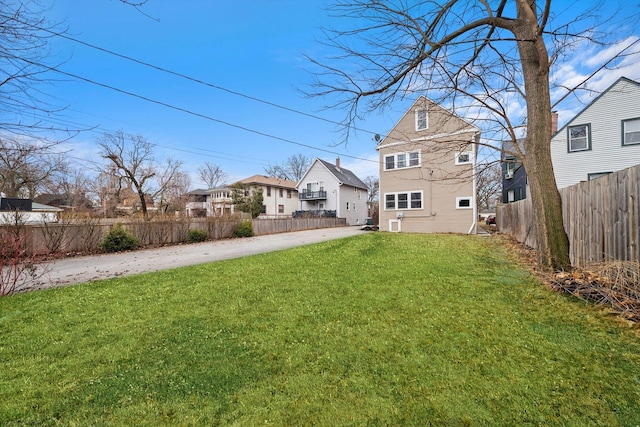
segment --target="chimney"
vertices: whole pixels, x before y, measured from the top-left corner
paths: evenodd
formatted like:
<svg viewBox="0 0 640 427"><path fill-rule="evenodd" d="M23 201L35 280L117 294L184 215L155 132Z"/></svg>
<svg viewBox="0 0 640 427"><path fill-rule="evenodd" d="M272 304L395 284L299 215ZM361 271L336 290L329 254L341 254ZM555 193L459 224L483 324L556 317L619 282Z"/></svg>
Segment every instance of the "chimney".
<svg viewBox="0 0 640 427"><path fill-rule="evenodd" d="M338 157L337 156L335 164L337 169L340 170L340 158Z"/></svg>
<svg viewBox="0 0 640 427"><path fill-rule="evenodd" d="M552 135L556 133L558 129L558 114L556 111L552 111L551 114L551 127Z"/></svg>

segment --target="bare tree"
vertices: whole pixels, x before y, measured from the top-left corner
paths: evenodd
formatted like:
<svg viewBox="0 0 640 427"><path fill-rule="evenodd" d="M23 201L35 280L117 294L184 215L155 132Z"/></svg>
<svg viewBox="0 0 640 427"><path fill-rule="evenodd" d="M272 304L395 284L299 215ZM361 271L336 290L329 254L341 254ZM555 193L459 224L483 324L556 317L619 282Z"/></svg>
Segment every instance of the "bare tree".
<svg viewBox="0 0 640 427"><path fill-rule="evenodd" d="M132 188L138 195L143 216L148 220L148 208L147 203L151 201L153 197L163 193L169 186L178 172L181 165L179 161L168 160L162 169L154 157L152 144L141 135L126 134L122 131L118 131L112 134L105 134L98 144L102 147L102 156L110 161L115 167L115 172L119 178L131 184Z"/></svg>
<svg viewBox="0 0 640 427"><path fill-rule="evenodd" d="M53 105L43 96L44 92L43 87L51 83L51 78L46 75L50 68L46 63L50 52L49 40L56 34L64 34L59 24L49 24L46 18L44 6L37 0L0 0L0 109L3 113L0 123L0 129L4 135L12 134L18 136L34 137L41 132L56 130L71 131L54 123L56 114L65 107Z"/></svg>
<svg viewBox="0 0 640 427"><path fill-rule="evenodd" d="M229 177L222 169L219 165L213 164L209 162L205 162L205 164L197 169L198 175L201 181L205 183L208 189L215 188L225 183Z"/></svg>
<svg viewBox="0 0 640 427"><path fill-rule="evenodd" d="M496 203L501 193L502 187L502 169L500 164L496 162L492 162L478 165L478 171L476 177L476 201L478 209L489 209L496 206Z"/></svg>
<svg viewBox="0 0 640 427"><path fill-rule="evenodd" d="M614 42L604 27L598 27L599 7L588 1L567 9L569 19L563 19L561 8L552 9L553 0L542 2L535 0L436 0L422 1L390 0L338 0L331 10L339 16L358 19L348 30L326 32L326 45L337 51L336 60L311 61L319 68L313 94L337 99L332 106L347 108L345 124L353 128L359 115L378 110L415 93L427 93L468 120L482 121L483 144L498 147L501 140L512 140L517 152L511 154L521 158L528 174L533 208L538 263L544 269L565 269L570 267L568 239L563 226L561 200L555 181L550 152L550 138L552 133L550 75L553 64L564 57L571 48ZM612 59L570 87L555 87L559 102L601 71L610 69L618 63L614 59L631 53L629 48L639 41L633 37L624 49L611 50ZM624 27L617 25L615 34L624 40L623 31L633 31L635 24ZM516 142L521 128L526 130L522 151ZM636 19L638 15L626 7L624 16ZM522 107L523 114L514 112L513 105Z"/></svg>
<svg viewBox="0 0 640 427"><path fill-rule="evenodd" d="M271 165L265 168L265 173L269 176L297 182L302 178L304 174L311 164L312 160L301 154L290 156L282 164Z"/></svg>
<svg viewBox="0 0 640 427"><path fill-rule="evenodd" d="M378 201L379 197L379 181L378 177L372 176L367 176L362 182L367 186L368 192L368 202L374 202Z"/></svg>
<svg viewBox="0 0 640 427"><path fill-rule="evenodd" d="M62 156L52 151L58 143L49 143L38 140L23 138L0 138L0 189L9 197L18 197L33 198L47 186L51 184L57 175L63 174L67 167Z"/></svg>
<svg viewBox="0 0 640 427"><path fill-rule="evenodd" d="M154 200L156 197L163 212L182 210L186 201L185 195L189 190L191 183L189 175L181 171L173 171L173 168L165 168L164 172L166 175L160 177L159 182L160 183L159 188L163 190L154 193Z"/></svg>

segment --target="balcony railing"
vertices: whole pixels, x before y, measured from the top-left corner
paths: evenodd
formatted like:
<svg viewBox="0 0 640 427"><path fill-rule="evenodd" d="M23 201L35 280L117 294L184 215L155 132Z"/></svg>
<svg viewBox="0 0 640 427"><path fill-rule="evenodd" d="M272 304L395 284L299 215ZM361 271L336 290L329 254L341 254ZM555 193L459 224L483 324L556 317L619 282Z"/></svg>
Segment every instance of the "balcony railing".
<svg viewBox="0 0 640 427"><path fill-rule="evenodd" d="M302 200L323 200L327 198L327 192L325 191L303 191L303 192L299 194L299 199Z"/></svg>

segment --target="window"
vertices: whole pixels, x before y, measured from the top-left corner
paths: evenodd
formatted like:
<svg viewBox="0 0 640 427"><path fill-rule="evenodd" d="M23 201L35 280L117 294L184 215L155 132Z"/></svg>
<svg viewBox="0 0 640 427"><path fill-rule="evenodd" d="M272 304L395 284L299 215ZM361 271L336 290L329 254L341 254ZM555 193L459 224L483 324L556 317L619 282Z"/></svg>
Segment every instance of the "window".
<svg viewBox="0 0 640 427"><path fill-rule="evenodd" d="M586 151L591 149L590 132L590 124L574 126L568 127L568 152Z"/></svg>
<svg viewBox="0 0 640 427"><path fill-rule="evenodd" d="M262 205L261 213L265 214L267 212L267 208L266 205Z"/></svg>
<svg viewBox="0 0 640 427"><path fill-rule="evenodd" d="M279 197L283 197L283 190L281 187L279 190Z"/></svg>
<svg viewBox="0 0 640 427"><path fill-rule="evenodd" d="M631 145L640 144L640 118L635 119L622 120L622 126L623 138L622 145Z"/></svg>
<svg viewBox="0 0 640 427"><path fill-rule="evenodd" d="M598 173L589 173L588 176L588 180L590 181L597 178L611 174L613 172L602 172Z"/></svg>
<svg viewBox="0 0 640 427"><path fill-rule="evenodd" d="M402 154L398 154L396 160L397 164L397 168L405 168L407 167L407 163L406 160L407 154L405 153L400 153Z"/></svg>
<svg viewBox="0 0 640 427"><path fill-rule="evenodd" d="M422 199L423 195L422 191L417 191L413 192L389 193L385 194L385 209L388 210L400 209L404 210L409 209L422 209Z"/></svg>
<svg viewBox="0 0 640 427"><path fill-rule="evenodd" d="M469 197L457 197L456 200L456 209L471 209L472 207L471 200L473 200Z"/></svg>
<svg viewBox="0 0 640 427"><path fill-rule="evenodd" d="M349 202L346 202L346 210L349 210L350 209L350 205Z"/></svg>
<svg viewBox="0 0 640 427"><path fill-rule="evenodd" d="M410 153L409 154L409 166L411 167L420 165L420 153L418 152L412 152Z"/></svg>
<svg viewBox="0 0 640 427"><path fill-rule="evenodd" d="M395 194L386 194L385 197L385 209L395 209Z"/></svg>
<svg viewBox="0 0 640 427"><path fill-rule="evenodd" d="M291 189L287 189L287 198L291 198L292 196L292 191Z"/></svg>
<svg viewBox="0 0 640 427"><path fill-rule="evenodd" d="M420 167L420 151L410 152L398 153L393 155L389 155L385 156L385 165L384 169L387 170L399 169L413 167Z"/></svg>
<svg viewBox="0 0 640 427"><path fill-rule="evenodd" d="M278 205L278 213L283 214L284 212L284 205Z"/></svg>
<svg viewBox="0 0 640 427"><path fill-rule="evenodd" d="M428 119L427 110L425 109L415 110L416 124L416 130L424 130L428 129Z"/></svg>
<svg viewBox="0 0 640 427"><path fill-rule="evenodd" d="M422 207L422 195L421 193L413 192L415 193L411 193L411 203L410 208L413 209L421 209Z"/></svg>
<svg viewBox="0 0 640 427"><path fill-rule="evenodd" d="M472 152L461 152L456 154L455 159L455 164L457 165L472 164L473 154Z"/></svg>
<svg viewBox="0 0 640 427"><path fill-rule="evenodd" d="M352 205L352 209L355 210L356 210L356 202L353 202Z"/></svg>
<svg viewBox="0 0 640 427"><path fill-rule="evenodd" d="M271 187L269 186L267 186L267 197L271 197Z"/></svg>
<svg viewBox="0 0 640 427"><path fill-rule="evenodd" d="M514 202L515 200L515 193L513 189L509 190L508 189L507 198L507 202L510 203Z"/></svg>
<svg viewBox="0 0 640 427"><path fill-rule="evenodd" d="M307 186L307 192L311 192L324 191L324 185L323 181L318 181L320 182L311 182L307 183L306 188Z"/></svg>
<svg viewBox="0 0 640 427"><path fill-rule="evenodd" d="M395 158L392 154L391 156L385 156L385 170L390 170L394 169L395 165Z"/></svg>
<svg viewBox="0 0 640 427"><path fill-rule="evenodd" d="M319 210L324 210L324 203L320 203L319 206Z"/></svg>

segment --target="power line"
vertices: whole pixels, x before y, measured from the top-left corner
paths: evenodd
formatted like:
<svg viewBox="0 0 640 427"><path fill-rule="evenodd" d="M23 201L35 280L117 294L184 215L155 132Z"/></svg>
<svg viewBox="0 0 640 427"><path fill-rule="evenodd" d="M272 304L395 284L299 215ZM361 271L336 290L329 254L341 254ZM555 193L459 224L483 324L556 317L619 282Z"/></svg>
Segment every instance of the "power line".
<svg viewBox="0 0 640 427"><path fill-rule="evenodd" d="M168 108L224 125L269 138L315 150L345 157L368 162L379 163L378 161L345 154L335 151L321 148L284 138L219 119L181 107L176 106L122 89L68 72L63 71L57 68L38 63L27 59L18 57L14 55L9 56L35 66L36 66L79 80L102 87Z"/></svg>
<svg viewBox="0 0 640 427"><path fill-rule="evenodd" d="M59 32L52 31L48 29L22 22L26 25L29 25L38 30L46 32L53 35L85 46L123 59L175 76L218 90L237 96L287 111L297 114L336 125L341 127L345 127L344 123L336 121L288 107L234 90L230 89L175 71L128 56L78 39ZM355 127L353 127L354 130L374 135L379 133Z"/></svg>

